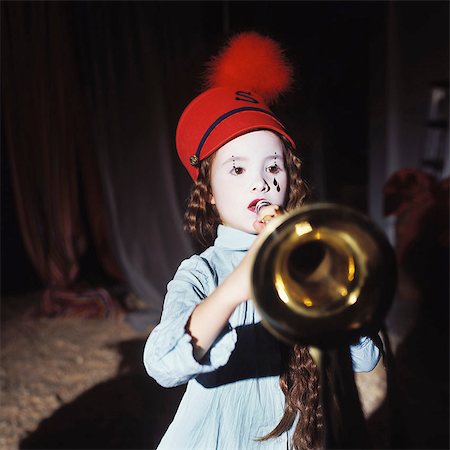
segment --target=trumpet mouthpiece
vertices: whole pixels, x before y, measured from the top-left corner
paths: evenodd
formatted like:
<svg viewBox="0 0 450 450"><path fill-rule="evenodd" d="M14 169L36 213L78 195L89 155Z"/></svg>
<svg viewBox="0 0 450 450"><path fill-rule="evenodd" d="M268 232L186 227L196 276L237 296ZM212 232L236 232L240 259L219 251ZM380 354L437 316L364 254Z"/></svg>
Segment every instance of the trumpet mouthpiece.
<svg viewBox="0 0 450 450"><path fill-rule="evenodd" d="M258 214L263 207L271 205L272 204L268 201L264 199L258 201L255 206L255 212Z"/></svg>

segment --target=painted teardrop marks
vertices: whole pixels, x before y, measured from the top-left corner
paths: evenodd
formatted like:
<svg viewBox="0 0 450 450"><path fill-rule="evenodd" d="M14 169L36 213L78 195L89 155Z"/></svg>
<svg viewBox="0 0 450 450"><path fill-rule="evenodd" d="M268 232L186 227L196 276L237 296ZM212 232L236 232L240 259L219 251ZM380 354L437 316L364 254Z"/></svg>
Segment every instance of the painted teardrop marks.
<svg viewBox="0 0 450 450"><path fill-rule="evenodd" d="M281 189L279 183L277 181L275 175L274 177L273 184L276 188L277 192L280 192ZM274 161L274 165L277 169L278 168L277 159L277 154L275 151Z"/></svg>

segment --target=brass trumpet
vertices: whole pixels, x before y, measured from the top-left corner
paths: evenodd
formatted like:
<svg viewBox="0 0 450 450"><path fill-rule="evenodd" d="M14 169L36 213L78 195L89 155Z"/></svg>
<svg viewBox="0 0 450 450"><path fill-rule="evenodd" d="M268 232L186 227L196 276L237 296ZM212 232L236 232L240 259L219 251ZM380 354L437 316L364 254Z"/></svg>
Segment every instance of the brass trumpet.
<svg viewBox="0 0 450 450"><path fill-rule="evenodd" d="M252 275L253 298L263 324L274 336L290 344L302 344L307 346L320 371L321 396L326 430L325 448L366 448L370 446L353 374L349 345L357 342L360 336L375 336L382 325L393 298L396 287L396 262L394 252L384 233L364 215L350 208L326 203L319 203L302 207L270 220L260 237L254 260Z"/></svg>
<svg viewBox="0 0 450 450"><path fill-rule="evenodd" d="M262 323L277 337L290 343L300 343L322 347L355 341L359 336L368 334L379 329L392 301L396 285L396 264L393 250L384 233L364 215L350 208L326 203L319 203L300 208L275 218L268 223L260 238L260 244L254 259L258 263L253 265L252 278L253 298L262 318Z"/></svg>

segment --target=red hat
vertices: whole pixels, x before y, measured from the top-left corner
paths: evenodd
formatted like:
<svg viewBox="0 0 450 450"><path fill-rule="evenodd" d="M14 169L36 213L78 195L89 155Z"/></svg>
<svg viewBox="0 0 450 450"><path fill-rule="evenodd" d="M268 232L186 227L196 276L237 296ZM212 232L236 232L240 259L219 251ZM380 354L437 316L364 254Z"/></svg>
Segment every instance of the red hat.
<svg viewBox="0 0 450 450"><path fill-rule="evenodd" d="M292 69L284 58L282 51L275 41L255 33L241 33L233 38L223 52L210 63L210 67L208 83L211 88L199 95L186 107L179 120L176 135L176 144L179 157L195 182L198 176L200 161L208 157L229 141L243 134L260 129L272 130L286 137L295 149L295 144L283 125L275 116L267 104L277 98L282 92L287 90L292 80Z"/></svg>

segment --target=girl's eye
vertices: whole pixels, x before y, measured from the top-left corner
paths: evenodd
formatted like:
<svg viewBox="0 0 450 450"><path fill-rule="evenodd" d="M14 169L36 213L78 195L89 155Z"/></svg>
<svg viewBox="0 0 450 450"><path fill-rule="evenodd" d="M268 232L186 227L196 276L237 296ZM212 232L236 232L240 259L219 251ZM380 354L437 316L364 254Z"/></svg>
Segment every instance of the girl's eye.
<svg viewBox="0 0 450 450"><path fill-rule="evenodd" d="M244 168L240 167L233 167L231 171L231 174L235 176L237 175L241 175L244 171Z"/></svg>
<svg viewBox="0 0 450 450"><path fill-rule="evenodd" d="M280 168L277 164L275 164L266 168L266 171L272 174L276 174L280 172L281 169Z"/></svg>

